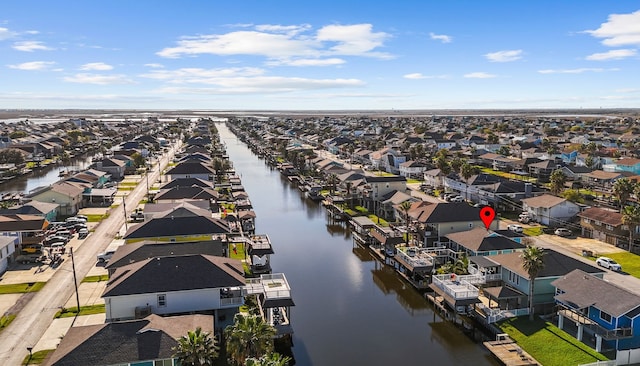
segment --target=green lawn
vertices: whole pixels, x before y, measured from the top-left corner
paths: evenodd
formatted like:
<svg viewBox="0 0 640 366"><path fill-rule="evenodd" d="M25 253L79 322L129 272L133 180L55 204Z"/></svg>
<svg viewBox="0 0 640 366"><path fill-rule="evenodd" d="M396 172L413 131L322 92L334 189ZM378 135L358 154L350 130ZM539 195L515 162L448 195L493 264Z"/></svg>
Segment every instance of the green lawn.
<svg viewBox="0 0 640 366"><path fill-rule="evenodd" d="M365 208L361 206L355 206L355 210L361 213L362 214L366 214L364 215L368 214L368 210Z"/></svg>
<svg viewBox="0 0 640 366"><path fill-rule="evenodd" d="M640 278L640 256L632 253L626 252L617 253L603 254L597 253L600 255L608 257L613 259L619 263L622 267L622 271L627 273L637 278Z"/></svg>
<svg viewBox="0 0 640 366"><path fill-rule="evenodd" d="M415 183L421 183L422 181L417 179L409 178L408 180L407 178L407 182L408 184Z"/></svg>
<svg viewBox="0 0 640 366"><path fill-rule="evenodd" d="M8 315L4 315L0 317L0 331L9 326L10 323L15 319L16 315L17 314L10 314Z"/></svg>
<svg viewBox="0 0 640 366"><path fill-rule="evenodd" d="M245 251L244 244L242 243L235 243L236 248L236 250L234 253L233 249L233 245L234 243L233 243L229 245L228 249L229 257L233 259L244 260L245 260Z"/></svg>
<svg viewBox="0 0 640 366"><path fill-rule="evenodd" d="M35 365L42 364L47 356L51 353L55 351L55 349L50 349L46 350L41 350L33 353L31 356L27 355L24 360L22 364L23 365Z"/></svg>
<svg viewBox="0 0 640 366"><path fill-rule="evenodd" d="M97 275L93 276L89 276L85 277L82 281L84 283L98 282L107 281L109 280L109 276L107 275Z"/></svg>
<svg viewBox="0 0 640 366"><path fill-rule="evenodd" d="M528 316L509 319L498 323L499 328L510 336L524 350L537 360L541 364L547 366L568 366L577 365L595 362L599 360L607 360L607 358L558 328L551 323L537 318L533 322L529 321Z"/></svg>
<svg viewBox="0 0 640 366"><path fill-rule="evenodd" d="M373 214L371 214L367 216L375 223L379 224L380 226L387 227L389 226L389 223L385 220Z"/></svg>
<svg viewBox="0 0 640 366"><path fill-rule="evenodd" d="M523 234L527 235L528 236L537 236L543 234L543 227L539 226L536 227L526 228L523 229Z"/></svg>
<svg viewBox="0 0 640 366"><path fill-rule="evenodd" d="M529 181L530 182L535 183L537 179L532 177L526 177L506 172L498 171L494 170L491 168L484 167L478 166L479 167L481 172L488 174L490 174L502 177L509 179L525 181Z"/></svg>
<svg viewBox="0 0 640 366"><path fill-rule="evenodd" d="M109 214L88 214L87 217L87 221L90 222L100 222L101 220L106 218L109 217Z"/></svg>
<svg viewBox="0 0 640 366"><path fill-rule="evenodd" d="M63 309L57 312L54 316L54 318L62 318L78 316L105 313L105 304L96 304L98 305L81 306L78 314L78 307L72 307L67 309Z"/></svg>
<svg viewBox="0 0 640 366"><path fill-rule="evenodd" d="M14 284L0 285L0 294L22 293L35 292L39 291L47 282L36 282L34 283L28 283Z"/></svg>

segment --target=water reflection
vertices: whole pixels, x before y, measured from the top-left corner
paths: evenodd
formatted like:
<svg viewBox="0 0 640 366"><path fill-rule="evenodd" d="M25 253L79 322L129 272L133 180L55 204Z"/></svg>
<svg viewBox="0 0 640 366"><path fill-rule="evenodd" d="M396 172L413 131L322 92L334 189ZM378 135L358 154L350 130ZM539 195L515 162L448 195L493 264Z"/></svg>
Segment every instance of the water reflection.
<svg viewBox="0 0 640 366"><path fill-rule="evenodd" d="M65 171L78 171L88 169L91 163L91 156L86 156L74 158L65 164L53 164L40 169L35 170L25 175L17 177L13 179L0 184L0 192L22 192L27 193L37 188L48 186L60 180L60 172Z"/></svg>
<svg viewBox="0 0 640 366"><path fill-rule="evenodd" d="M275 272L284 272L291 285L296 305L292 310L292 319L295 332L293 352L298 365L417 365L421 364L440 365L462 364L456 351L433 340L449 336L478 366L497 364L485 359L486 351L454 327L454 334L432 335L439 330L428 325L434 315L425 299L389 268L374 260L366 251L354 247L347 223L327 221L325 210L316 202L300 198L302 193L276 171L270 169L242 144L227 143L227 151L238 173L242 175L243 185L250 196L257 216L256 231L270 235L276 254L272 258L272 267ZM225 125L217 125L223 142L235 139Z"/></svg>

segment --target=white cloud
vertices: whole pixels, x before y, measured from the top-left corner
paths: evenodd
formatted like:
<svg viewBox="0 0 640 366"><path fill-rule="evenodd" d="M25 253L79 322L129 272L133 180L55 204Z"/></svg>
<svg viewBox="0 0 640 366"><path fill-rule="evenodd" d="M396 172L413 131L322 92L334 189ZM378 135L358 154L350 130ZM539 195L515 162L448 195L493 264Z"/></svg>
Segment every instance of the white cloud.
<svg viewBox="0 0 640 366"><path fill-rule="evenodd" d="M496 75L484 72L472 72L474 73L469 73L464 75L465 78L476 78L481 79L494 78L498 76Z"/></svg>
<svg viewBox="0 0 640 366"><path fill-rule="evenodd" d="M431 32L429 35L432 40L437 40L442 42L443 43L448 43L452 42L453 38L453 37L446 35L439 35Z"/></svg>
<svg viewBox="0 0 640 366"><path fill-rule="evenodd" d="M152 68L163 68L165 67L161 64L155 63L147 63L149 64L144 64L144 66Z"/></svg>
<svg viewBox="0 0 640 366"><path fill-rule="evenodd" d="M326 59L299 59L275 60L266 63L270 66L278 66L282 65L291 66L331 66L340 65L346 63L346 61L342 59L338 58L328 58Z"/></svg>
<svg viewBox="0 0 640 366"><path fill-rule="evenodd" d="M89 71L105 71L112 70L113 66L110 65L105 63L100 62L97 62L93 63L89 63L85 64L80 67L80 70Z"/></svg>
<svg viewBox="0 0 640 366"><path fill-rule="evenodd" d="M13 48L20 51L28 52L32 52L38 50L52 50L54 49L44 45L43 42L37 41L21 41L19 42L15 42L12 47Z"/></svg>
<svg viewBox="0 0 640 366"><path fill-rule="evenodd" d="M27 62L19 64L12 65L8 65L9 68L21 70L33 71L40 70L44 70L51 66L55 64L55 62L49 61L35 61L31 62Z"/></svg>
<svg viewBox="0 0 640 366"><path fill-rule="evenodd" d="M95 74L83 73L79 73L72 76L64 77L63 80L67 82L86 84L108 85L117 84L131 84L135 83L124 75L107 75Z"/></svg>
<svg viewBox="0 0 640 366"><path fill-rule="evenodd" d="M225 78L238 77L252 77L259 76L264 74L264 70L259 68L248 68L223 68L213 69L191 68L185 68L174 70L153 70L148 73L140 75L141 77L165 81L176 84L191 83L216 84L221 80Z"/></svg>
<svg viewBox="0 0 640 366"><path fill-rule="evenodd" d="M504 51L499 51L491 53L488 53L484 55L490 62L510 62L518 60L522 58L523 50L502 50Z"/></svg>
<svg viewBox="0 0 640 366"><path fill-rule="evenodd" d="M587 72L595 72L616 71L620 70L616 68L607 69L601 68L577 68L575 69L551 69L539 70L538 73L543 74L579 74Z"/></svg>
<svg viewBox="0 0 640 366"><path fill-rule="evenodd" d="M25 34L34 35L40 34L40 32L36 30L28 30L30 31L26 31Z"/></svg>
<svg viewBox="0 0 640 366"><path fill-rule="evenodd" d="M246 94L285 93L299 91L351 87L358 87L364 85L363 81L356 79L314 79L294 77L264 76L258 77L242 77L222 78L215 80L216 87L212 88L170 87L161 88L156 92L165 93L178 94L182 93L199 94Z"/></svg>
<svg viewBox="0 0 640 366"><path fill-rule="evenodd" d="M615 92L622 93L635 93L640 92L640 89L636 88L622 88L624 89L619 89L615 90Z"/></svg>
<svg viewBox="0 0 640 366"><path fill-rule="evenodd" d="M601 24L599 28L595 30L587 30L586 32L597 38L601 38L603 39L602 43L607 46L615 47L627 45L640 45L640 10L639 10L629 14L613 14L609 15L607 22Z"/></svg>
<svg viewBox="0 0 640 366"><path fill-rule="evenodd" d="M595 53L586 57L586 60L593 60L597 61L610 60L618 60L630 57L637 55L637 51L634 49L619 49L601 53Z"/></svg>
<svg viewBox="0 0 640 366"><path fill-rule="evenodd" d="M3 27L0 27L0 40L5 40L13 37L17 34L16 33L11 31L7 28Z"/></svg>
<svg viewBox="0 0 640 366"><path fill-rule="evenodd" d="M411 74L407 74L403 75L403 78L416 80L419 79L444 79L448 77L447 75L424 75L421 73L409 73Z"/></svg>
<svg viewBox="0 0 640 366"><path fill-rule="evenodd" d="M254 30L243 30L220 34L203 35L183 38L179 40L176 47L168 47L156 53L160 56L170 58L203 54L209 54L225 56L232 55L254 55L263 56L272 60L284 60L284 64L291 59L309 59L340 55L366 56L384 58L391 58L389 54L374 51L383 45L384 40L390 36L382 32L372 32L372 24L357 24L355 25L334 25L326 26L318 30L316 34L310 34L310 27L305 25L299 26L266 25L254 26Z"/></svg>

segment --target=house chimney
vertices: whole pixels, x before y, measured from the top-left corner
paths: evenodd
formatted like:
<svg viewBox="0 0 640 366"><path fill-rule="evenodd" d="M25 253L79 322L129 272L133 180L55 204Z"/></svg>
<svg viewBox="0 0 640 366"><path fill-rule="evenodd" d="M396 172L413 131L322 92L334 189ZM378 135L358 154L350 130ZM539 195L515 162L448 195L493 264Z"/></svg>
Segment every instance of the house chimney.
<svg viewBox="0 0 640 366"><path fill-rule="evenodd" d="M524 188L525 192L525 198L528 198L532 196L532 183L525 183Z"/></svg>

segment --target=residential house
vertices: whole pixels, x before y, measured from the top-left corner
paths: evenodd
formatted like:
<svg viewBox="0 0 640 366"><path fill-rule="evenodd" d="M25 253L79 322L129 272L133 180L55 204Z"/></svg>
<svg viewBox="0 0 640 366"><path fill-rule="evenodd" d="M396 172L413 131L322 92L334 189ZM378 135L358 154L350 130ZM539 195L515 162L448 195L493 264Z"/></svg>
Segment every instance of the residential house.
<svg viewBox="0 0 640 366"><path fill-rule="evenodd" d="M157 257L188 255L200 254L223 257L227 257L227 246L229 245L221 240L205 240L207 241L183 242L163 242L159 243L154 241L141 241L126 245L120 245L115 252L105 267L108 270L109 276L113 276L116 269L126 265Z"/></svg>
<svg viewBox="0 0 640 366"><path fill-rule="evenodd" d="M621 172L617 172L600 170L595 170L591 172L586 174L585 173L586 183L587 186L599 191L607 193L610 193L615 182L617 180L626 176L626 175Z"/></svg>
<svg viewBox="0 0 640 366"><path fill-rule="evenodd" d="M198 314L163 317L153 314L140 319L118 322L112 322L93 325L71 327L61 340L57 348L48 358L44 365L52 366L99 365L139 366L144 365L177 365L179 361L176 357L174 348L178 346L180 338L199 328L213 336L214 332L214 316Z"/></svg>
<svg viewBox="0 0 640 366"><path fill-rule="evenodd" d="M573 218L580 212L580 207L576 204L563 198L548 194L544 194L539 196L528 198L522 200L523 208L523 212L527 212L533 221L549 226L560 226L564 225Z"/></svg>
<svg viewBox="0 0 640 366"><path fill-rule="evenodd" d="M58 204L54 203L50 203L37 201L30 201L28 202L17 206L13 206L5 209L0 209L0 215L31 215L40 216L44 217L47 221L51 222L56 221L57 215Z"/></svg>
<svg viewBox="0 0 640 366"><path fill-rule="evenodd" d="M213 188L213 183L210 181L206 181L201 179L195 178L178 178L170 181L161 186L160 190L173 188L176 187L191 187L196 186L204 188Z"/></svg>
<svg viewBox="0 0 640 366"><path fill-rule="evenodd" d="M230 232L229 224L225 221L211 217L211 212L207 210L202 210L194 208L180 206L163 213L159 213L147 221L130 227L123 237L127 244L145 240L160 242L197 241L210 240L213 238L225 238Z"/></svg>
<svg viewBox="0 0 640 366"><path fill-rule="evenodd" d="M104 158L96 162L95 162L92 169L108 173L112 178L117 180L123 178L125 175L127 162L122 160L114 158Z"/></svg>
<svg viewBox="0 0 640 366"><path fill-rule="evenodd" d="M563 164L553 159L548 160L544 160L540 162L529 165L529 173L531 177L537 178L539 182L549 182L551 174L556 170L561 168Z"/></svg>
<svg viewBox="0 0 640 366"><path fill-rule="evenodd" d="M207 181L212 181L216 171L212 168L196 160L189 160L188 162L184 162L179 164L168 170L165 174L171 180L182 178L195 178Z"/></svg>
<svg viewBox="0 0 640 366"><path fill-rule="evenodd" d="M7 235L11 233L2 232L0 236L0 275L4 273L7 269L11 259L16 251L19 247L19 237L15 235Z"/></svg>
<svg viewBox="0 0 640 366"><path fill-rule="evenodd" d="M397 176L384 176L364 175L365 183L363 187L363 195L367 209L373 212L380 212L381 210L382 201L387 199L390 193L400 192L404 193L407 189L405 177Z"/></svg>
<svg viewBox="0 0 640 366"><path fill-rule="evenodd" d="M154 201L165 201L174 202L185 199L190 200L205 200L213 202L220 198L220 194L212 188L205 188L198 186L187 187L175 186L173 188L165 189L161 189L154 197Z"/></svg>
<svg viewBox="0 0 640 366"><path fill-rule="evenodd" d="M48 225L48 221L42 216L18 214L14 214L10 215L0 215L0 235L7 236L18 237L18 245L39 243L43 240L44 231Z"/></svg>
<svg viewBox="0 0 640 366"><path fill-rule="evenodd" d="M425 171L423 175L424 183L434 188L440 188L444 186L444 180L445 176L441 171L440 169L430 169L432 170Z"/></svg>
<svg viewBox="0 0 640 366"><path fill-rule="evenodd" d="M596 239L606 243L627 249L629 246L629 233L628 226L622 224L622 214L612 210L596 207L592 207L586 209L578 214L580 218L581 236L588 238Z"/></svg>
<svg viewBox="0 0 640 366"><path fill-rule="evenodd" d="M421 237L423 246L430 246L439 245L448 240L444 237L451 233L465 231L478 227L485 228L484 224L480 218L480 209L469 205L465 202L453 202L451 203L437 203L424 205L417 203L415 208L409 211L409 215L415 220L419 227L418 236ZM489 229L498 230L499 223L496 218L489 224Z"/></svg>
<svg viewBox="0 0 640 366"><path fill-rule="evenodd" d="M640 159L634 158L623 158L615 161L611 164L613 171L618 172L629 172L635 175L640 175Z"/></svg>
<svg viewBox="0 0 640 366"><path fill-rule="evenodd" d="M448 248L456 252L463 252L470 256L488 256L513 252L520 251L526 248L523 244L489 230L483 227L476 227L469 230L447 234L445 237L450 240L446 245Z"/></svg>
<svg viewBox="0 0 640 366"><path fill-rule="evenodd" d="M534 306L546 311L550 310L554 302L555 288L551 282L577 269L602 278L605 271L595 266L563 254L551 249L545 249L543 257L543 267L538 273L535 279L533 299ZM491 298L491 294L499 294L503 288L509 289L509 295L505 297L495 297L491 299L512 309L528 307L528 299L531 283L531 279L523 264L520 251L492 256L484 257L500 266L495 273L501 273L502 285L497 288L483 290Z"/></svg>
<svg viewBox="0 0 640 366"><path fill-rule="evenodd" d="M239 260L207 255L191 255L159 257L147 259L117 268L111 277L102 296L105 302L106 322L134 319L141 314L180 314L213 311L217 316L224 315L232 317L243 302L242 289L246 283L242 264Z"/></svg>
<svg viewBox="0 0 640 366"><path fill-rule="evenodd" d="M83 205L83 194L88 185L79 183L65 181L61 181L44 188L37 190L28 196L34 201L37 201L51 203L55 203L59 206L58 213L63 216L71 216L76 214Z"/></svg>
<svg viewBox="0 0 640 366"><path fill-rule="evenodd" d="M616 364L633 364L640 363L640 296L601 278L594 276L587 272L577 269L550 283L555 287L555 300L559 306L558 317L558 328L565 329L570 325L577 324L576 338L581 341L587 337L595 337L595 350L599 352L612 349L616 351Z"/></svg>
<svg viewBox="0 0 640 366"><path fill-rule="evenodd" d="M416 161L410 160L412 161L407 161L399 165L399 175L403 176L409 179L411 178L416 179L421 178L426 170L427 166L423 162Z"/></svg>

